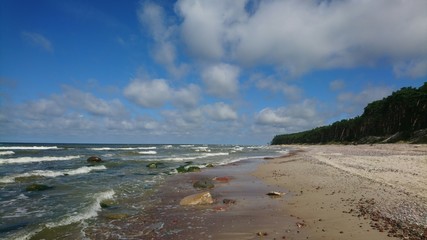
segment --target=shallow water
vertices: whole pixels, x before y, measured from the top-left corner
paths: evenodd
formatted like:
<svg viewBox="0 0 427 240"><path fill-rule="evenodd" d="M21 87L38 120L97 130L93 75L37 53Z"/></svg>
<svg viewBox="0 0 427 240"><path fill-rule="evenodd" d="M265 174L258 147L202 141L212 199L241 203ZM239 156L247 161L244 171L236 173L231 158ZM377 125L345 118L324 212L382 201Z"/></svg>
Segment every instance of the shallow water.
<svg viewBox="0 0 427 240"><path fill-rule="evenodd" d="M85 230L92 227L102 217L117 217L124 214L128 216L134 216L142 214L146 203L141 199L168 176L177 174L176 167L188 164L204 168L208 164L223 165L245 159L282 155L287 150L278 147L262 146L207 145L104 145L82 144L0 144L0 223L0 239L76 239L85 237ZM35 183L45 185L48 189L41 191L26 191L27 186ZM105 161L97 164L90 164L85 160L91 156L98 156ZM148 168L147 163L158 162L163 163L157 168ZM109 199L112 206L108 208L102 208L101 203Z"/></svg>

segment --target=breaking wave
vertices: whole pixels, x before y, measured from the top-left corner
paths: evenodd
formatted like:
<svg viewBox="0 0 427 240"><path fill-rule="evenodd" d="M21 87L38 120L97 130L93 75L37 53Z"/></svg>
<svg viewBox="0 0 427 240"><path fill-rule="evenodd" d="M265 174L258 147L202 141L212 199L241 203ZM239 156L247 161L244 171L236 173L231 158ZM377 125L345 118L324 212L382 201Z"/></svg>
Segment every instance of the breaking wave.
<svg viewBox="0 0 427 240"><path fill-rule="evenodd" d="M92 171L99 170L104 170L108 169L104 166L103 165L99 166L87 166L81 167L76 169L59 171L41 170L37 170L30 172L8 176L1 178L0 179L0 183L10 183L14 182L16 178L22 178L36 176L44 177L48 177L52 178L60 176L73 175L86 174Z"/></svg>
<svg viewBox="0 0 427 240"><path fill-rule="evenodd" d="M0 150L47 150L58 149L62 149L55 146L0 146Z"/></svg>
<svg viewBox="0 0 427 240"><path fill-rule="evenodd" d="M12 158L0 159L0 165L3 164L16 164L31 163L36 162L55 161L61 161L77 159L81 157L82 156L77 155L75 156L69 156L57 157L53 156L35 157L26 157Z"/></svg>

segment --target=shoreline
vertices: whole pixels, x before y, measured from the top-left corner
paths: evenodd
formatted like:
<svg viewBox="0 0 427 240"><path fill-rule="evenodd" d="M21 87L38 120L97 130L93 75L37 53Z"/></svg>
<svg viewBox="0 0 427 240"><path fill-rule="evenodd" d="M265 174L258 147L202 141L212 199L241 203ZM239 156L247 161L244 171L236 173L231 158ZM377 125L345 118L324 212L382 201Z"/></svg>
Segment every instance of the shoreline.
<svg viewBox="0 0 427 240"><path fill-rule="evenodd" d="M293 150L287 155L275 158L249 159L192 173L179 174L170 177L150 194L144 197L144 202L150 203L141 214L111 221L111 232L130 239L274 239L426 239L427 219L427 189L421 184L427 181L427 145L390 144L388 145L362 145L354 146L332 145L295 145L287 146ZM190 206L180 206L180 200L189 195L209 191L213 198L213 204ZM219 181L213 180L215 187L211 189L196 190L193 185L198 179L222 179ZM100 229L89 234L91 238L115 239L114 234L106 238ZM273 198L266 195L270 191L285 192L284 196Z"/></svg>
<svg viewBox="0 0 427 240"><path fill-rule="evenodd" d="M114 222L116 233L129 239L220 239L224 240L245 239L256 239L263 237L281 239L285 236L295 238L297 234L303 236L297 224L299 219L289 215L279 206L290 197L272 198L266 194L271 191L287 191L277 187L272 188L256 177L251 175L265 160L260 159L249 159L223 166L219 166L198 172L175 175L170 177L149 196L151 204L142 214L119 220ZM186 196L206 191L210 191L214 200L213 204L190 206L180 206L180 200ZM215 177L219 180L214 180L215 188L201 190L193 188L193 183L201 179L214 179ZM114 239L114 235L106 238L100 230L89 233L90 238Z"/></svg>

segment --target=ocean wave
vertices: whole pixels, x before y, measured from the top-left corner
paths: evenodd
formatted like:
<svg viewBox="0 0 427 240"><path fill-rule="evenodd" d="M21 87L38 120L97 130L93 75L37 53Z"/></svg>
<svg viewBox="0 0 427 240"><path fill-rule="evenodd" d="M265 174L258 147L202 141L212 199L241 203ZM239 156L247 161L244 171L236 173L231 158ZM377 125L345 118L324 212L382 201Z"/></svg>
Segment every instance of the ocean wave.
<svg viewBox="0 0 427 240"><path fill-rule="evenodd" d="M69 156L57 157L53 156L35 157L26 157L12 158L0 159L0 165L3 164L16 164L29 163L36 162L55 161L60 161L77 159L81 157L82 156L76 155L78 156Z"/></svg>
<svg viewBox="0 0 427 240"><path fill-rule="evenodd" d="M149 147L133 147L119 148L109 147L93 148L89 148L89 150L100 151L124 151L141 150L150 150L157 149L157 147L153 146Z"/></svg>
<svg viewBox="0 0 427 240"><path fill-rule="evenodd" d="M211 157L220 156L225 156L230 154L227 152L219 152L217 153L205 153L200 155L192 156L173 156L165 158L155 159L157 161L187 161L199 159Z"/></svg>
<svg viewBox="0 0 427 240"><path fill-rule="evenodd" d="M61 149L56 146L0 146L0 150L44 150Z"/></svg>
<svg viewBox="0 0 427 240"><path fill-rule="evenodd" d="M15 152L11 151L0 151L0 156L11 155L15 154Z"/></svg>
<svg viewBox="0 0 427 240"><path fill-rule="evenodd" d="M140 153L138 154L149 155L154 155L158 153L155 151L141 151L137 153Z"/></svg>
<svg viewBox="0 0 427 240"><path fill-rule="evenodd" d="M197 152L211 152L211 150L207 147L195 147L191 148L193 149Z"/></svg>
<svg viewBox="0 0 427 240"><path fill-rule="evenodd" d="M194 145L180 145L180 147L189 148L190 147L194 147Z"/></svg>
<svg viewBox="0 0 427 240"><path fill-rule="evenodd" d="M36 176L44 177L48 177L52 178L60 176L73 175L86 174L92 171L97 170L104 170L108 169L105 166L101 165L99 166L87 166L81 167L76 169L59 171L43 170L37 170L30 172L8 176L1 178L0 179L0 183L10 183L14 182L16 178L22 178Z"/></svg>
<svg viewBox="0 0 427 240"><path fill-rule="evenodd" d="M75 213L71 216L69 216L58 222L52 223L54 222L48 223L45 225L50 228L68 225L73 223L78 222L92 218L97 216L99 211L101 210L101 208L100 203L104 200L109 199L113 199L113 198L115 194L114 190L108 190L108 191L97 193L93 196L94 200L93 203L86 208L81 211L82 212Z"/></svg>

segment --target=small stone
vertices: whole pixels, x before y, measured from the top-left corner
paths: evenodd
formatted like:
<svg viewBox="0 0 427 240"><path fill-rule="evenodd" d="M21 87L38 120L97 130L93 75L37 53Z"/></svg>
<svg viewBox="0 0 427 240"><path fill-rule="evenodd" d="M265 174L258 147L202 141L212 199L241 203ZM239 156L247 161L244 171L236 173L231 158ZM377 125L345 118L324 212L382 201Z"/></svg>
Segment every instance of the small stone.
<svg viewBox="0 0 427 240"><path fill-rule="evenodd" d="M259 232L258 231L257 236L266 236L269 234L266 232Z"/></svg>
<svg viewBox="0 0 427 240"><path fill-rule="evenodd" d="M235 204L236 202L236 200L232 199L223 199L223 203L226 204Z"/></svg>
<svg viewBox="0 0 427 240"><path fill-rule="evenodd" d="M267 195L271 197L280 197L285 194L285 193L274 191L272 191L266 194Z"/></svg>
<svg viewBox="0 0 427 240"><path fill-rule="evenodd" d="M212 180L223 183L228 183L230 181L230 177L216 177Z"/></svg>

